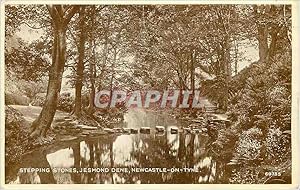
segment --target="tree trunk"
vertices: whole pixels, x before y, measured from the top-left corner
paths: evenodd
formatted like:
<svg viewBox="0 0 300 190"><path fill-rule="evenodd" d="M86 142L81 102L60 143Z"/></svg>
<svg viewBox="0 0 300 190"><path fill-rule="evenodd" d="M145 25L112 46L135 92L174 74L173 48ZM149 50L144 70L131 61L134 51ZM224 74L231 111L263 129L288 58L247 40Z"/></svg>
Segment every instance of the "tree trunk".
<svg viewBox="0 0 300 190"><path fill-rule="evenodd" d="M74 161L74 166L79 172L80 168L80 162L81 158L80 153L80 144L79 142L77 143L71 147L73 151ZM75 173L72 175L74 183L79 184L81 183L81 174L79 173Z"/></svg>
<svg viewBox="0 0 300 190"><path fill-rule="evenodd" d="M192 109L192 104L191 102L193 101L195 92L195 64L196 54L195 50L191 50L190 65L190 88L192 92L192 96L189 96L190 100L189 98L189 109L190 107L192 117L196 117L196 113L197 113L196 111Z"/></svg>
<svg viewBox="0 0 300 190"><path fill-rule="evenodd" d="M191 89L194 95L195 87L195 65L194 67L195 61L195 53L193 50L191 53L191 58L190 62L191 60L190 71Z"/></svg>
<svg viewBox="0 0 300 190"><path fill-rule="evenodd" d="M263 62L266 61L266 60L268 56L268 31L267 26L265 23L261 23L260 15L262 10L257 10L259 9L257 5L254 5L254 15L256 18L257 32L257 36L259 52L259 61ZM261 9L265 9L266 13L268 10L269 9L265 6L261 6Z"/></svg>
<svg viewBox="0 0 300 190"><path fill-rule="evenodd" d="M96 46L94 36L94 28L93 28L95 23L94 22L95 7L93 4L92 8L91 25L92 28L89 42L89 55L90 59L89 63L90 83L90 88L89 101L89 105L88 110L89 114L93 114L94 112L95 107L94 102L96 90L95 88L96 70L96 51L95 53Z"/></svg>
<svg viewBox="0 0 300 190"><path fill-rule="evenodd" d="M75 91L75 102L74 113L76 117L80 117L82 113L82 95L81 93L83 85L83 79L84 63L85 43L85 30L84 32L85 26L85 19L84 21L85 15L85 9L86 8L82 7L80 13L80 20L79 24L80 28L80 33L79 50L78 48L79 56L78 61L76 74Z"/></svg>
<svg viewBox="0 0 300 190"><path fill-rule="evenodd" d="M268 58L269 60L273 58L274 57L276 53L277 45L278 36L279 28L275 27L273 27L272 30L271 34L270 32L271 40L271 41L268 54Z"/></svg>
<svg viewBox="0 0 300 190"><path fill-rule="evenodd" d="M92 51L91 55L92 57L92 58L89 63L90 77L90 87L89 104L89 108L88 106L89 113L93 113L94 111L95 106L94 103L95 95L96 91L95 86L96 70L95 65L96 60L95 59L95 43L90 42L90 47L90 48ZM95 40L93 39L92 39L93 41ZM93 47L91 47L92 46L93 44Z"/></svg>
<svg viewBox="0 0 300 190"><path fill-rule="evenodd" d="M52 53L52 63L51 68L49 74L49 78L46 99L44 105L40 114L36 120L32 124L32 131L30 135L31 138L38 137L45 137L47 132L50 127L57 108L57 104L61 87L62 78L65 64L66 42L66 29L68 24L70 20L77 11L78 6L73 6L53 5L47 5L48 10L52 19L53 35L54 35ZM63 11L66 15L60 15Z"/></svg>
<svg viewBox="0 0 300 190"><path fill-rule="evenodd" d="M106 66L108 54L108 37L106 32L105 34L104 50L103 55L103 61L102 65L101 72L99 75L99 81L98 90L99 92L102 88L102 80L105 74L106 70Z"/></svg>
<svg viewBox="0 0 300 190"><path fill-rule="evenodd" d="M268 38L267 40L268 36L267 27L264 25L260 24L258 27L258 34L259 50L259 61L263 62L266 61L268 54Z"/></svg>
<svg viewBox="0 0 300 190"><path fill-rule="evenodd" d="M229 93L229 83L231 79L231 71L230 54L230 49L229 40L229 36L225 36L223 47L223 52L224 72L225 84L224 93L223 110L226 111L227 111L228 107Z"/></svg>
<svg viewBox="0 0 300 190"><path fill-rule="evenodd" d="M30 136L33 137L40 136L45 137L46 133L50 127L51 124L56 111L58 99L61 88L62 77L64 69L65 62L66 42L66 31L64 27L60 25L60 26L54 29L54 37L52 57L52 65L49 74L49 78L46 99L44 105L40 114L38 118L33 122L32 127L32 132Z"/></svg>

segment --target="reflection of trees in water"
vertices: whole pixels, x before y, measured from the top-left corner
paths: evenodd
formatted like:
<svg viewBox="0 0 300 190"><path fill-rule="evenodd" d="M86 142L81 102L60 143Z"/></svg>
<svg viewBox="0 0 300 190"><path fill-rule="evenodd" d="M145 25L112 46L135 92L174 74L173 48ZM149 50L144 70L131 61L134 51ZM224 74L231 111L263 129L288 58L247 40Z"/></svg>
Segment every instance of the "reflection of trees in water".
<svg viewBox="0 0 300 190"><path fill-rule="evenodd" d="M79 170L82 168L101 168L122 167L149 168L155 167L162 168L181 168L185 167L189 168L198 167L199 173L190 172L172 173L155 173L151 172L147 173L143 172L139 173L114 173L110 172L90 173L77 173L65 174L71 178L70 181L59 176L47 173L38 173L41 183L55 183L55 179L59 179L58 183L68 182L81 183L151 183L215 183L222 182L226 183L227 176L225 171L226 167L226 162L222 161L211 152L211 139L207 136L199 134L187 134L183 133L175 134L170 134L170 132L166 132L162 134L152 133L150 134L124 135L120 138L128 144L128 152L121 149L120 152L113 152L118 149L117 136L110 135L95 139L91 139L80 142L73 142L67 146L72 149L74 158L74 167ZM148 126L154 127L156 125L161 125L166 126L170 122L164 117L152 115L151 117L145 117L140 121L134 122L138 127L140 122ZM46 154L38 153L39 157L37 163L32 163L26 167L50 167L46 159ZM23 175L20 179L25 183L34 183L35 176L33 174L30 176ZM62 146L57 146L58 150L62 149Z"/></svg>
<svg viewBox="0 0 300 190"><path fill-rule="evenodd" d="M18 175L20 183L25 184L32 184L36 183L47 184L52 184L56 183L56 182L54 178L52 170L47 160L46 155L47 155L45 151L35 151L30 154L26 156L23 157L21 168L50 168L49 172L39 172L19 173L19 175Z"/></svg>
<svg viewBox="0 0 300 190"><path fill-rule="evenodd" d="M188 135L180 133L175 137L172 141L168 142L167 135L161 136L144 136L141 138L134 137L135 145L141 144L142 146L133 148L132 157L137 160L137 164L134 165L134 167L158 167L162 168L164 167L169 168L176 167L180 168L187 167L191 168L195 165L202 161L201 159L208 156L205 150L205 140L202 142L200 135L190 134ZM125 181L130 182L135 179L141 183L198 183L199 175L208 175L206 182L209 182L209 176L212 175L212 170L213 164L212 162L207 166L202 168L200 173L192 173L194 172L186 173L187 172L179 173L140 173L126 174L120 173L125 180ZM174 148L176 143L180 143L178 147ZM201 141L196 143L195 140Z"/></svg>
<svg viewBox="0 0 300 190"><path fill-rule="evenodd" d="M88 155L83 156L80 154L81 148L79 141L75 146L72 147L74 156L74 167L80 170L80 168L100 168L109 167L107 168L113 167L114 163L113 162L113 151L112 153L113 143L117 137L114 136L106 136L106 137L95 139L85 141L81 142L87 146L88 151ZM90 172L86 173L72 173L72 178L74 181L74 183L112 183L113 178L112 177L112 173L103 173Z"/></svg>

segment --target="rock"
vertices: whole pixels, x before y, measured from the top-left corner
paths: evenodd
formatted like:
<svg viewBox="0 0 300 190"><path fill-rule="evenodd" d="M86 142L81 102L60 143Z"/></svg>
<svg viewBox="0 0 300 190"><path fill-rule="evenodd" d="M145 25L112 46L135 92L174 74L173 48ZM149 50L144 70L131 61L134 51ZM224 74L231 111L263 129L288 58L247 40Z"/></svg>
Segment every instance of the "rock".
<svg viewBox="0 0 300 190"><path fill-rule="evenodd" d="M79 122L75 120L70 122L68 123L70 124L77 125L78 123Z"/></svg>
<svg viewBox="0 0 300 190"><path fill-rule="evenodd" d="M177 126L174 126L170 127L171 134L177 134L179 130Z"/></svg>
<svg viewBox="0 0 300 190"><path fill-rule="evenodd" d="M156 126L155 128L157 132L164 132L165 131L165 127L163 126Z"/></svg>
<svg viewBox="0 0 300 190"><path fill-rule="evenodd" d="M132 128L130 128L130 133L133 134L138 134L138 129Z"/></svg>
<svg viewBox="0 0 300 190"><path fill-rule="evenodd" d="M129 128L123 128L123 132L129 134L127 133L131 133L131 129Z"/></svg>
<svg viewBox="0 0 300 190"><path fill-rule="evenodd" d="M199 129L193 129L192 131L195 133L200 133L202 131Z"/></svg>
<svg viewBox="0 0 300 190"><path fill-rule="evenodd" d="M62 130L61 131L60 129L59 134L67 135L69 133L64 129Z"/></svg>
<svg viewBox="0 0 300 190"><path fill-rule="evenodd" d="M91 130L97 130L98 128L94 126L80 125L78 125L76 126L82 128L80 129Z"/></svg>
<svg viewBox="0 0 300 190"><path fill-rule="evenodd" d="M63 118L57 118L53 121L58 122L64 122L66 120Z"/></svg>
<svg viewBox="0 0 300 190"><path fill-rule="evenodd" d="M109 128L104 128L104 131L110 134L114 133L114 130Z"/></svg>
<svg viewBox="0 0 300 190"><path fill-rule="evenodd" d="M161 132L157 132L156 134L155 132L155 136L165 136L165 133Z"/></svg>
<svg viewBox="0 0 300 190"><path fill-rule="evenodd" d="M67 136L63 137L59 140L62 141L69 141L78 139L78 137L72 136Z"/></svg>
<svg viewBox="0 0 300 190"><path fill-rule="evenodd" d="M204 121L199 119L198 119L195 119L191 120L191 122L198 123L202 123Z"/></svg>
<svg viewBox="0 0 300 190"><path fill-rule="evenodd" d="M89 134L93 136L103 135L108 134L106 132L102 131L94 131Z"/></svg>
<svg viewBox="0 0 300 190"><path fill-rule="evenodd" d="M183 131L187 133L191 133L191 129L187 127L185 127L184 126Z"/></svg>
<svg viewBox="0 0 300 190"><path fill-rule="evenodd" d="M123 131L123 129L121 128L114 128L113 130L117 133L122 133Z"/></svg>
<svg viewBox="0 0 300 190"><path fill-rule="evenodd" d="M89 135L91 133L87 131L82 131L82 134L85 135Z"/></svg>
<svg viewBox="0 0 300 190"><path fill-rule="evenodd" d="M140 133L146 134L150 134L150 127L141 127L140 129Z"/></svg>
<svg viewBox="0 0 300 190"><path fill-rule="evenodd" d="M208 129L204 127L205 128L200 129L203 131L201 132L207 132L208 130Z"/></svg>

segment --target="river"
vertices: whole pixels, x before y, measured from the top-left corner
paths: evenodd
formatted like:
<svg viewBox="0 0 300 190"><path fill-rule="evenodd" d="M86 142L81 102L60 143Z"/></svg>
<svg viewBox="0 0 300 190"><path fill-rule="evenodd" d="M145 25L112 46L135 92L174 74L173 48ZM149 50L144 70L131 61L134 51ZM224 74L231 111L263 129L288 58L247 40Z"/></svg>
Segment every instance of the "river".
<svg viewBox="0 0 300 190"><path fill-rule="evenodd" d="M220 177L225 172L217 168L227 164L216 160L210 152L209 149L211 141L209 136L205 133L192 134L188 133L184 133L172 134L168 129L172 126L182 127L184 124L161 113L156 114L142 111L143 110L131 110L125 115L124 120L129 128L152 127L151 134L136 134L104 135L92 138L88 137L68 142L63 142L41 148L29 154L25 155L22 160L22 164L17 167L15 177L9 183L57 183L62 184L66 183L111 184L118 184L129 183L137 184L141 183L145 184L166 183L221 183ZM158 125L167 127L166 133L157 133L153 128ZM138 172L137 169L150 171L151 167L168 170L163 172ZM26 168L44 168L43 172L39 171L25 172ZM90 172L83 172L89 168L98 168L98 171ZM110 168L114 168L113 172Z"/></svg>

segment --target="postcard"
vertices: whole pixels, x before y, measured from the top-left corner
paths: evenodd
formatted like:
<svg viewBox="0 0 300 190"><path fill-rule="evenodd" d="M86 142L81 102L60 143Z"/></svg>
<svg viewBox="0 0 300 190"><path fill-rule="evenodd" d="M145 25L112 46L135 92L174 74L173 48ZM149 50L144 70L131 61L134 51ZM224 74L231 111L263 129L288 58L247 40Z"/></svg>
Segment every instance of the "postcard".
<svg viewBox="0 0 300 190"><path fill-rule="evenodd" d="M115 1L7 1L1 3L1 189L173 189L299 189L299 57L297 53L299 46L299 7L298 1Z"/></svg>

